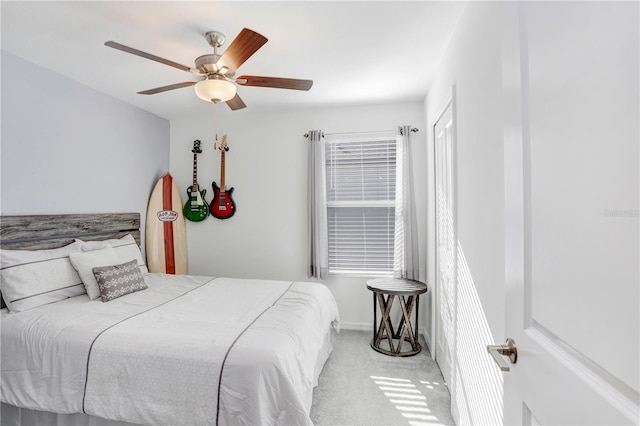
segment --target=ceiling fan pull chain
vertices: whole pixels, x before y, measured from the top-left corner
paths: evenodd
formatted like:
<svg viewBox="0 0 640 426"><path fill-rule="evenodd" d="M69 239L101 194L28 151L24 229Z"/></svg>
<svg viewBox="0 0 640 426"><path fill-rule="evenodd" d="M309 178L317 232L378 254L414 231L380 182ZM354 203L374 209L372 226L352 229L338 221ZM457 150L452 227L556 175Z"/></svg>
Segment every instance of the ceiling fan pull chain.
<svg viewBox="0 0 640 426"><path fill-rule="evenodd" d="M219 123L218 115L219 117L218 108L218 104L214 103L213 105L214 109L214 131L215 135L214 148L214 152L217 148L218 136L218 121Z"/></svg>

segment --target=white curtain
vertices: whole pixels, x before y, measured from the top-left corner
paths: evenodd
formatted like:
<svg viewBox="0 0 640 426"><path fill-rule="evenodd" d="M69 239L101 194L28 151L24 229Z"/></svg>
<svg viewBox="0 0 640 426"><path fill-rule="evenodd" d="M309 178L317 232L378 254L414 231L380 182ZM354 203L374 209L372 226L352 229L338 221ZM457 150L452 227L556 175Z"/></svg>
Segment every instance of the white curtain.
<svg viewBox="0 0 640 426"><path fill-rule="evenodd" d="M394 277L418 280L419 276L418 234L414 196L410 138L411 126L406 125L398 127L396 159L396 188L395 211L394 270Z"/></svg>
<svg viewBox="0 0 640 426"><path fill-rule="evenodd" d="M308 132L309 138L308 187L308 231L309 235L308 258L308 277L324 279L327 275L328 269L328 233L326 199L325 146L322 130L312 130Z"/></svg>

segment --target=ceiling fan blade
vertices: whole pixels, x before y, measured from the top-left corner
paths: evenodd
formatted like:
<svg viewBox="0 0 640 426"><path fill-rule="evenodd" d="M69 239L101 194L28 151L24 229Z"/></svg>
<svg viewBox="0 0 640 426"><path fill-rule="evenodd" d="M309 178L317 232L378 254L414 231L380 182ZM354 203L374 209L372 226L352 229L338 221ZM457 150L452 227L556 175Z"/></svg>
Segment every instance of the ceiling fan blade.
<svg viewBox="0 0 640 426"><path fill-rule="evenodd" d="M309 91L313 84L313 80L307 80L283 78L258 76L250 76L245 75L237 77L236 81L239 85L248 86L253 86L277 88Z"/></svg>
<svg viewBox="0 0 640 426"><path fill-rule="evenodd" d="M261 47L269 40L260 34L246 28L243 28L239 35L232 42L217 62L218 69L226 68L228 73L233 73L238 68Z"/></svg>
<svg viewBox="0 0 640 426"><path fill-rule="evenodd" d="M171 66L184 71L193 72L191 68L181 64L147 53L121 44L113 41L108 41L103 44L109 47L142 57L148 59L167 65Z"/></svg>
<svg viewBox="0 0 640 426"><path fill-rule="evenodd" d="M227 101L226 100L226 104L230 107L231 110L236 110L241 109L246 107L246 105L236 92L236 95L231 99Z"/></svg>
<svg viewBox="0 0 640 426"><path fill-rule="evenodd" d="M137 92L139 94L149 95L163 92L176 89L195 85L198 82L189 81L187 82L178 83L174 84L160 87L143 91Z"/></svg>

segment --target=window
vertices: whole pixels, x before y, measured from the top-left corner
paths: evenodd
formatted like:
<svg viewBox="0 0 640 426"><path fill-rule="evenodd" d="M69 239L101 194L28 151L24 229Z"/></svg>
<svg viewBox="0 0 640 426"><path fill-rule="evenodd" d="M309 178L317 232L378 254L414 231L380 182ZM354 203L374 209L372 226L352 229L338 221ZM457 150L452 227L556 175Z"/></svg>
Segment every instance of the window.
<svg viewBox="0 0 640 426"><path fill-rule="evenodd" d="M377 135L370 137L365 136L327 140L326 145L327 217L328 232L329 272L344 274L388 275L393 274L394 258L395 203L396 171L396 135Z"/></svg>

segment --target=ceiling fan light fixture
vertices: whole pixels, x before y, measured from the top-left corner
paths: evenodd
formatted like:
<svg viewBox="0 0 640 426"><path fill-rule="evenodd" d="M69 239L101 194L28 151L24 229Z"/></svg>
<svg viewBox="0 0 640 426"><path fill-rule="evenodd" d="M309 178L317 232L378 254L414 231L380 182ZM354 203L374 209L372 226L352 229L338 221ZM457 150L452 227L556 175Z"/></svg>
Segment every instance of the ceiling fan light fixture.
<svg viewBox="0 0 640 426"><path fill-rule="evenodd" d="M215 78L208 78L210 79L203 80L195 84L195 92L197 96L203 100L214 103L225 102L233 98L236 94L236 86L231 82L223 79Z"/></svg>

